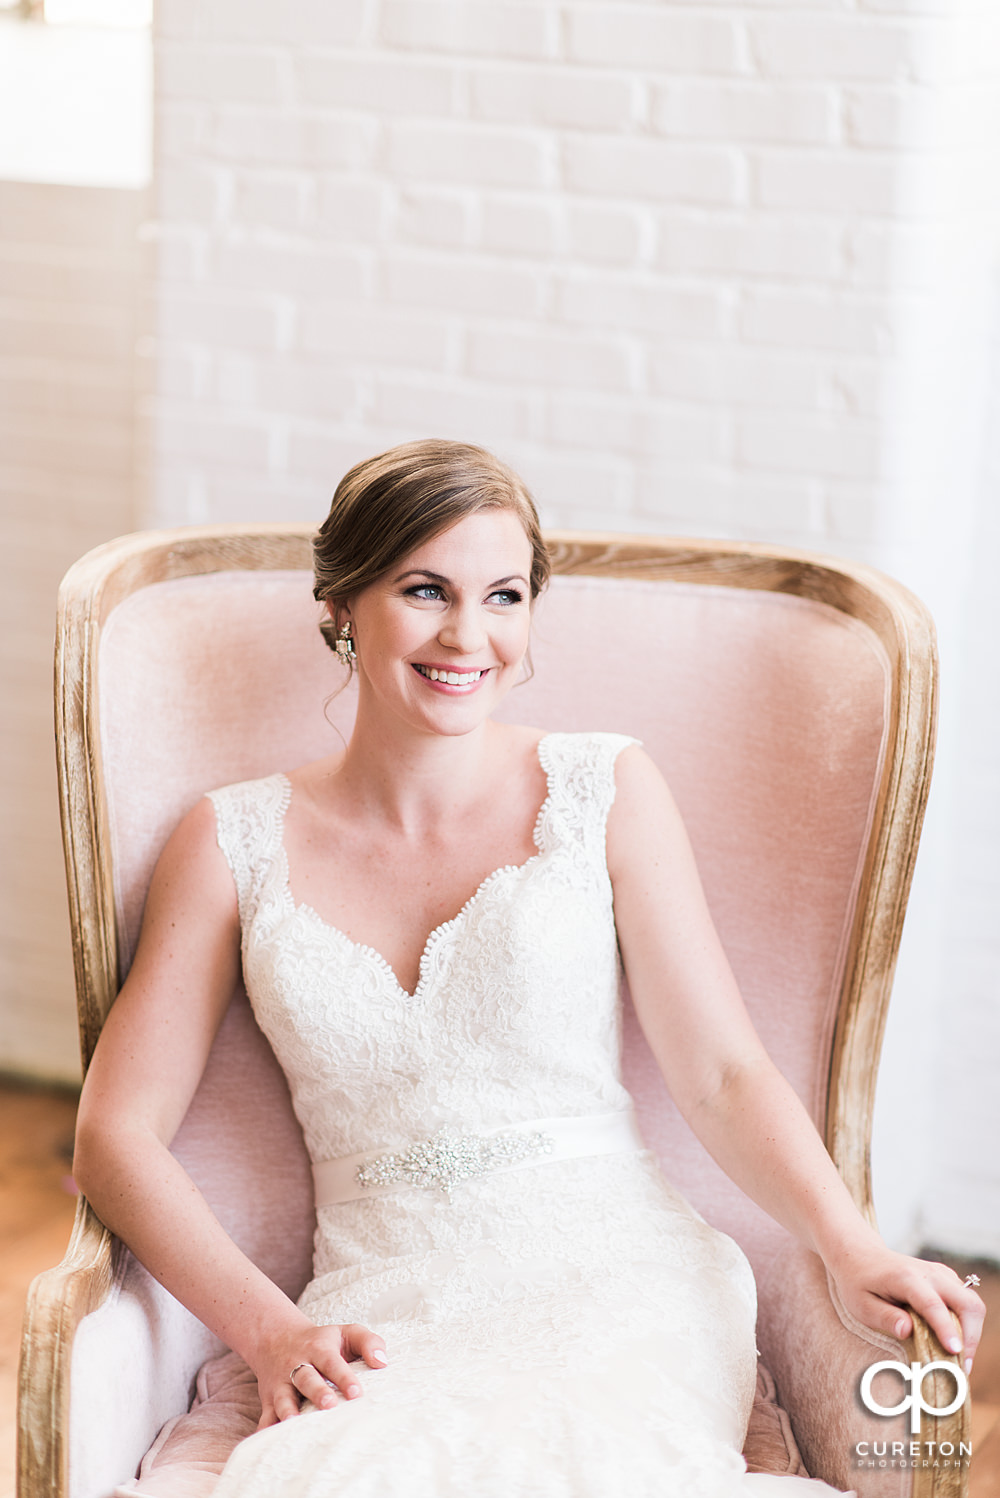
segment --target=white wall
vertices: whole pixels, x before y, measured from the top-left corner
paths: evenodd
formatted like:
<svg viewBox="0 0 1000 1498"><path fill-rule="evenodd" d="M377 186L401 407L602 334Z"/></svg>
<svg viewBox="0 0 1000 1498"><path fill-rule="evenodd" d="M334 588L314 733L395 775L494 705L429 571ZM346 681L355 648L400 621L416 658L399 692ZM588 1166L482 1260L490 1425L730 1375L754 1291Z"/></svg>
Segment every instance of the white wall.
<svg viewBox="0 0 1000 1498"><path fill-rule="evenodd" d="M925 135L915 141L905 170L905 207L922 228L899 239L894 276L911 303L909 325L886 411L887 483L880 506L878 562L907 581L931 606L938 624L942 666L941 719L934 785L887 1035L876 1122L874 1169L883 1224L897 1241L1000 1257L1000 1168L995 1145L1000 1118L990 1074L1000 1063L1000 931L987 870L995 862L1000 793L1000 690L987 658L989 625L996 612L988 564L997 511L996 418L1000 373L996 358L1000 166L1000 11L993 5L961 5L937 38L935 81L923 112Z"/></svg>
<svg viewBox="0 0 1000 1498"><path fill-rule="evenodd" d="M527 473L549 520L751 534L874 550L887 460L884 410L908 329L909 300L894 268L910 239L921 264L928 251L904 197L914 143L925 151L941 20L915 22L890 4L847 14L839 3L787 6L397 0L288 8L162 0L158 43L161 259L154 515L313 514L346 462L416 431L471 436L495 445Z"/></svg>
<svg viewBox="0 0 1000 1498"><path fill-rule="evenodd" d="M963 666L950 684L950 711L946 723L952 773L933 835L941 849L939 890L943 936L936 975L938 996L933 1059L927 1073L933 1078L938 1102L929 1108L928 1186L921 1204L921 1235L925 1241L995 1258L1000 1257L1000 1167L997 1150L998 1128L997 1078L1000 1059L1000 742L1000 674L997 643L1000 638L1000 599L995 566L1000 533L1000 339L993 346L993 374L988 415L989 447L971 523L972 540L965 572L965 604L955 653Z"/></svg>
<svg viewBox="0 0 1000 1498"><path fill-rule="evenodd" d="M139 272L137 235L144 199L136 190L0 181L0 701L3 717L0 760L0 1069L67 1081L79 1078L79 1055L57 799L52 720L52 664L56 592L61 575L83 551L135 526L133 473L135 320Z"/></svg>

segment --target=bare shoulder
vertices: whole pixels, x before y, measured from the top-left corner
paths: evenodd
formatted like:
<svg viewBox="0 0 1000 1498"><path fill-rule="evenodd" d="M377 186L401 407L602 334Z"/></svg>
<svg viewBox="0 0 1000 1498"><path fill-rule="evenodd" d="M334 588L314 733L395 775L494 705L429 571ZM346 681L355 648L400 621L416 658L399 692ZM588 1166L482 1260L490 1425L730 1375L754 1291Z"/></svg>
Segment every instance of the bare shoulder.
<svg viewBox="0 0 1000 1498"><path fill-rule="evenodd" d="M286 847L294 847L300 838L309 837L321 829L325 835L351 817L352 801L350 793L341 787L339 774L344 762L344 753L340 752L306 764L284 774L291 788L291 800L284 817L284 836Z"/></svg>
<svg viewBox="0 0 1000 1498"><path fill-rule="evenodd" d="M670 789L655 762L640 744L631 744L620 752L615 761L615 799L608 818L607 831L607 860L612 879L634 867L637 860L655 859L688 848L687 836L682 819Z"/></svg>
<svg viewBox="0 0 1000 1498"><path fill-rule="evenodd" d="M641 744L633 743L622 750L615 759L615 799L610 820L624 820L629 816L661 806L676 810L674 801L663 775L651 757Z"/></svg>
<svg viewBox="0 0 1000 1498"><path fill-rule="evenodd" d="M238 921L236 890L231 871L219 844L214 806L207 796L201 798L182 820L169 838L159 858L151 881L144 919L144 929L164 916L172 922L179 915L201 927L205 919L230 924Z"/></svg>
<svg viewBox="0 0 1000 1498"><path fill-rule="evenodd" d="M207 795L201 797L179 823L165 844L158 866L166 862L168 867L174 865L203 864L209 867L227 867L218 839L215 807Z"/></svg>
<svg viewBox="0 0 1000 1498"><path fill-rule="evenodd" d="M294 790L304 791L313 794L341 769L344 761L344 751L339 752L307 763L285 772L285 777L291 784Z"/></svg>
<svg viewBox="0 0 1000 1498"><path fill-rule="evenodd" d="M491 723L491 745L492 749L490 779L504 784L510 790L514 779L525 786L529 799L544 795L546 776L539 750L541 742L549 736L549 732L533 726Z"/></svg>
<svg viewBox="0 0 1000 1498"><path fill-rule="evenodd" d="M490 726L494 743L506 754L513 756L520 755L528 757L537 750L539 743L550 734L550 730L527 725L520 725L491 722Z"/></svg>
<svg viewBox="0 0 1000 1498"><path fill-rule="evenodd" d="M218 847L216 816L214 804L208 795L203 795L198 800L177 825L164 848L164 853L169 849L177 856L202 852L208 847Z"/></svg>

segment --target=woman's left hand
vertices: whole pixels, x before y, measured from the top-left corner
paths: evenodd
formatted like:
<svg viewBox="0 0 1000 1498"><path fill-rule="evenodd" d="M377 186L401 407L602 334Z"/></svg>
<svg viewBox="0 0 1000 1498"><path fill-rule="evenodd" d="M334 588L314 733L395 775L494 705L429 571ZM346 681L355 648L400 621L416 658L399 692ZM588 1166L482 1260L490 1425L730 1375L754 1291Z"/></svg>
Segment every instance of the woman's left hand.
<svg viewBox="0 0 1000 1498"><path fill-rule="evenodd" d="M877 1239L874 1244L845 1255L841 1261L829 1267L844 1307L863 1324L903 1341L912 1334L913 1326L911 1308L926 1320L947 1351L961 1356L968 1373L980 1340L986 1307L978 1294L961 1280L956 1272L944 1264L912 1258L892 1251Z"/></svg>

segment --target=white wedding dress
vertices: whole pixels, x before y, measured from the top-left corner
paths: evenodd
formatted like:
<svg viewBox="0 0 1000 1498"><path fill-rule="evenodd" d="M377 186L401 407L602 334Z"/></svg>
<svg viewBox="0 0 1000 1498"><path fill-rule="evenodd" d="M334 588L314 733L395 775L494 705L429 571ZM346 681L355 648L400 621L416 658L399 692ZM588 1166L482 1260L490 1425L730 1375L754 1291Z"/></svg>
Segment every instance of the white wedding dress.
<svg viewBox="0 0 1000 1498"><path fill-rule="evenodd" d="M531 1158L515 1168L461 1180L450 1191L409 1184L319 1209L313 1278L299 1304L316 1323L361 1322L384 1335L389 1363L378 1371L354 1363L365 1397L283 1422L242 1442L225 1467L215 1498L667 1498L811 1498L834 1491L804 1478L747 1476L740 1453L755 1385L755 1289L749 1265L733 1241L708 1226L665 1181L649 1151L633 1150L567 1159ZM428 937L415 994L406 993L381 955L355 943L291 896L281 830L291 785L281 774L214 792L219 837L236 882L243 933L243 964L254 1012L284 1069L313 1163L364 1153L400 1152L445 1130L474 1135L539 1119L591 1119L630 1107L620 1076L619 961L605 853L605 821L614 796L614 760L630 739L608 734L549 734L538 746L550 789L535 829L536 855L491 874L457 916Z"/></svg>

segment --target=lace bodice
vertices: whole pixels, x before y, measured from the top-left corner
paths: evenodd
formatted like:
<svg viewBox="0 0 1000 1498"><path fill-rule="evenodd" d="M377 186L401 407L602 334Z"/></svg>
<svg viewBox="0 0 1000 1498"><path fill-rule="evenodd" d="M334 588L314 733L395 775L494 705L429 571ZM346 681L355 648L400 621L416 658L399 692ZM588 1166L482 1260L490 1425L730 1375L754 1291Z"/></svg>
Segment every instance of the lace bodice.
<svg viewBox="0 0 1000 1498"><path fill-rule="evenodd" d="M374 949L356 943L292 896L282 833L292 787L283 774L214 791L219 841L233 872L239 898L245 979L255 1013L289 1080L294 1104L313 1161L409 1143L450 1125L473 1131L548 1116L602 1113L628 1106L619 1074L619 964L604 844L606 818L614 797L614 758L632 740L613 734L549 734L538 746L549 789L535 826L536 852L524 865L501 867L487 877L457 915L431 932L421 958L419 983L412 997L403 990L386 961Z"/></svg>
<svg viewBox="0 0 1000 1498"><path fill-rule="evenodd" d="M536 853L522 865L501 867L487 877L457 915L430 933L415 994L407 995L382 955L353 941L292 896L282 833L292 787L283 774L214 791L219 841L232 869L238 893L246 986L256 1017L283 1067L312 1162L407 1148L448 1128L475 1135L534 1120L608 1115L631 1105L620 1075L620 966L605 846L606 822L615 794L614 763L629 737L599 733L546 735L537 748L549 789L535 826ZM425 1282L435 1255L461 1255L466 1267L448 1281L455 1307L477 1296L466 1268L486 1240L508 1265L556 1260L602 1277L636 1249L695 1265L718 1260L718 1239L685 1206L683 1219L661 1211L666 1185L647 1152L541 1164L463 1182L450 1201L418 1187L318 1208L313 1280L303 1302L315 1319L364 1320L373 1304L398 1311L409 1285ZM610 1220L593 1234L594 1190Z"/></svg>
<svg viewBox="0 0 1000 1498"><path fill-rule="evenodd" d="M216 1498L507 1498L744 1498L740 1450L754 1386L754 1288L749 1266L733 1242L708 1226L665 1181L649 1151L633 1148L613 1154L536 1161L458 1182L451 1194L413 1185L318 1208L313 1278L298 1303L316 1323L358 1322L383 1332L390 1364L379 1372L355 1365L365 1398L265 1430L237 1449L222 1478ZM292 896L282 831L292 788L283 774L214 791L219 841L235 878L242 929L244 975L253 1009L287 1076L313 1163L369 1152L404 1150L448 1128L475 1135L517 1124L619 1113L631 1102L620 1077L619 960L604 831L615 793L614 760L631 739L603 734L548 734L538 746L549 789L535 828L536 853L522 865L498 868L426 942L416 992L408 996L381 955L353 941Z"/></svg>

